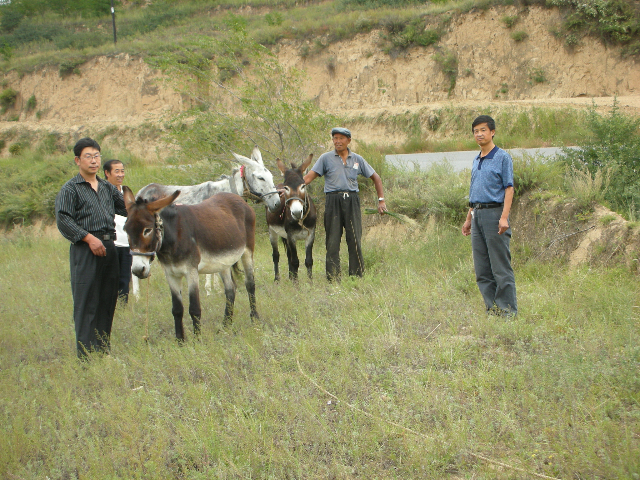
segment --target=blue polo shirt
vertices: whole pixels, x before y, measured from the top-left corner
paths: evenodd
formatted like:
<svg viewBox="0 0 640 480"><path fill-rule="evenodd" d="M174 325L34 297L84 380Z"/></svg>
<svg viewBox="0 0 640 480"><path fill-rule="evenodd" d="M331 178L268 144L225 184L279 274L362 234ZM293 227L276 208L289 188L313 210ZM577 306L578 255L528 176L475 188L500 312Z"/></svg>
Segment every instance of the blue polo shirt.
<svg viewBox="0 0 640 480"><path fill-rule="evenodd" d="M470 203L503 203L505 196L505 189L509 187L513 186L513 164L511 156L506 151L496 146L483 158L480 152L473 161L469 196Z"/></svg>
<svg viewBox="0 0 640 480"><path fill-rule="evenodd" d="M324 193L346 191L359 192L357 178L359 174L369 179L376 171L367 163L363 157L349 150L345 166L339 154L334 150L321 155L311 169L320 176L325 176Z"/></svg>

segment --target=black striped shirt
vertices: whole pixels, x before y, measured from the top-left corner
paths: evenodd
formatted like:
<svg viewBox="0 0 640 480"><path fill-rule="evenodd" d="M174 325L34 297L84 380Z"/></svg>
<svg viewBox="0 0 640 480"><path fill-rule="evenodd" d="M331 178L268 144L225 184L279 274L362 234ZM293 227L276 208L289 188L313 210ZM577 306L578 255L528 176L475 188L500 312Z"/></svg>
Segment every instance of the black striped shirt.
<svg viewBox="0 0 640 480"><path fill-rule="evenodd" d="M56 197L55 204L56 221L59 230L64 237L73 243L81 241L88 233L95 234L115 234L115 223L114 218L116 213L123 216L127 216L123 197L116 187L97 176L98 188L97 193L93 188L79 173L78 175L65 183Z"/></svg>

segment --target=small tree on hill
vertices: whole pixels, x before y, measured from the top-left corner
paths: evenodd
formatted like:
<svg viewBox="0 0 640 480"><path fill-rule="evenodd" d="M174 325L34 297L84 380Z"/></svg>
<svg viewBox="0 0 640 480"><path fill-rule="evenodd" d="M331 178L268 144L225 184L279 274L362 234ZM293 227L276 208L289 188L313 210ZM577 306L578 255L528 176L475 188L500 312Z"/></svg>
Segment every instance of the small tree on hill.
<svg viewBox="0 0 640 480"><path fill-rule="evenodd" d="M334 121L332 117L321 110L311 101L303 97L300 87L301 73L283 67L269 50L249 38L241 22L232 17L228 23L231 28L223 38L217 39L203 36L193 39L176 51L155 60L156 65L165 72L181 92L191 100L192 106L189 110L174 117L170 123L173 139L184 155L191 158L228 160L230 151L246 154L257 144L265 156L296 162L312 153L317 153L320 146L326 143L328 130Z"/></svg>
<svg viewBox="0 0 640 480"><path fill-rule="evenodd" d="M566 150L564 161L569 164L580 169L586 168L594 178L597 173L607 170L611 172L610 182L604 194L604 198L610 203L611 207L623 213L632 218L637 219L640 212L640 184L638 180L640 173L640 117L628 116L621 112L616 100L613 105L608 116L602 116L596 110L594 105L589 112L588 119L588 125L592 135L586 137L576 150Z"/></svg>

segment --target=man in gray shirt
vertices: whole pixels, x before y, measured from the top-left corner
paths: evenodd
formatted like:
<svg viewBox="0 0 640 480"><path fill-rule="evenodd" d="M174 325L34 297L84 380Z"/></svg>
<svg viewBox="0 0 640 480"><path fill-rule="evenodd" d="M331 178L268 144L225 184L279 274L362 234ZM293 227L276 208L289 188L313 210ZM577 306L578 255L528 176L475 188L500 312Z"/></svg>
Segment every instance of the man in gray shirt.
<svg viewBox="0 0 640 480"><path fill-rule="evenodd" d="M364 264L361 245L362 223L357 176L361 175L372 180L378 196L378 212L383 215L386 209L381 178L363 157L351 151L348 147L351 141L351 133L347 128L337 127L331 130L332 139L335 149L320 156L311 170L303 177L306 185L321 176L325 176L324 191L326 195L325 204L324 222L326 237L326 274L329 281L340 279L340 244L344 228L349 254L349 275L364 276Z"/></svg>
<svg viewBox="0 0 640 480"><path fill-rule="evenodd" d="M127 216L124 200L122 195L115 186L97 176L101 162L100 145L90 138L83 138L74 146L75 162L79 168L79 174L65 183L56 197L55 208L57 226L62 235L71 242L70 251L70 267L77 352L79 358L83 358L91 351L108 352L110 335L117 298L119 271L118 257L115 245L115 214Z"/></svg>

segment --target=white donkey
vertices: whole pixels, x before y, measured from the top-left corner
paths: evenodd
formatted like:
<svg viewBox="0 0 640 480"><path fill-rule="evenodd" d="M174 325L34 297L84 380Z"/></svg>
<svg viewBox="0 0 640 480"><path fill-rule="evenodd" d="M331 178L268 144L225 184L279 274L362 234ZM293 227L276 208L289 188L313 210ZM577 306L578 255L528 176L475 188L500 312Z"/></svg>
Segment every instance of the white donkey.
<svg viewBox="0 0 640 480"><path fill-rule="evenodd" d="M219 181L208 181L201 184L190 186L183 186L163 185L152 183L142 188L136 195L136 200L141 199L151 202L170 195L177 190L181 191L178 203L186 205L192 205L200 203L218 193L225 192L232 193L264 203L271 212L279 211L281 205L280 198L275 186L271 172L265 167L260 150L255 146L250 158L232 152L235 158L241 165L233 168L231 176L223 175ZM135 298L139 300L139 278L132 274L132 288ZM206 275L205 288L207 295L211 295L211 274Z"/></svg>

